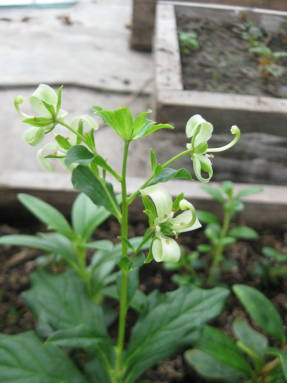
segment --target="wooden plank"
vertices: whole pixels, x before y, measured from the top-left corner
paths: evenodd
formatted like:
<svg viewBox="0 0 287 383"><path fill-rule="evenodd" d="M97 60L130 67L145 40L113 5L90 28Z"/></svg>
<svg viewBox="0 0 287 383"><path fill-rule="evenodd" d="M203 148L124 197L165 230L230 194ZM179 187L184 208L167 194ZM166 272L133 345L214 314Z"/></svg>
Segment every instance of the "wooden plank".
<svg viewBox="0 0 287 383"><path fill-rule="evenodd" d="M14 219L25 211L16 200L17 193L24 192L33 194L62 209L67 215L70 211L71 204L76 194L70 182L68 174L51 173L47 174L36 172L14 172L0 175L0 205L2 218L9 215L14 217ZM256 227L261 226L267 226L282 227L282 225L287 225L287 197L286 188L281 186L260 185L263 189L262 193L245 198L246 208L240 215L240 220ZM167 186L174 197L183 191L187 198L193 202L196 208L210 211L215 213L220 211L218 204L211 200L209 196L201 190L202 183L196 182L178 181L170 181ZM128 177L128 192L132 193L138 189L145 180L141 178L133 177ZM143 208L139 198L132 210L136 217L142 212ZM235 184L235 190L238 191L243 188L252 185L240 184ZM119 186L115 184L115 190L119 193ZM215 183L209 183L212 185L218 185Z"/></svg>
<svg viewBox="0 0 287 383"><path fill-rule="evenodd" d="M155 41L154 46L155 68L155 73L157 81L157 88L165 90L171 89L182 90L183 88L181 70L180 58L176 27L176 21L173 4L159 3L157 10L157 16L158 20L156 24Z"/></svg>

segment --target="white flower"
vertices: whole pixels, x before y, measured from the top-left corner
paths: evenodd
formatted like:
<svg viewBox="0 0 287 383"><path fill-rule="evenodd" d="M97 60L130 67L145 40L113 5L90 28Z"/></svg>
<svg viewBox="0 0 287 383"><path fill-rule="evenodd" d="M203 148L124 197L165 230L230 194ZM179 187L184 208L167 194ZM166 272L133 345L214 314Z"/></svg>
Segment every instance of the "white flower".
<svg viewBox="0 0 287 383"><path fill-rule="evenodd" d="M185 199L181 199L175 210L180 210L184 212L174 217L175 212L171 196L167 190L161 186L157 185L153 185L142 190L141 193L143 197L149 197L153 203L154 211L147 208L147 213L150 217L150 221L155 230L155 237L152 244L152 252L154 259L158 262L162 261L177 262L180 257L180 248L176 241L169 236L176 236L180 233L194 230L202 226L197 218L195 210L192 204Z"/></svg>

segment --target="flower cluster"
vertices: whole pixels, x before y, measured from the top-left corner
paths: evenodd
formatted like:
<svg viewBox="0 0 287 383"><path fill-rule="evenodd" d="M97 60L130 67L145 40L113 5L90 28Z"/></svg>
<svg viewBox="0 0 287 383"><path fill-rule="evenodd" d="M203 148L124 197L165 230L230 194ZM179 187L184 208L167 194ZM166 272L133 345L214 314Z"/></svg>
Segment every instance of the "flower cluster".
<svg viewBox="0 0 287 383"><path fill-rule="evenodd" d="M182 195L173 202L171 196L167 190L161 186L157 185L153 185L142 190L141 192L146 209L145 211L149 218L150 227L154 230L154 236L151 249L155 261L159 262L163 261L176 262L180 259L180 248L175 239L171 238L173 236L177 237L179 233L190 231L200 228L201 225L196 215L195 209L191 203L184 199ZM176 216L174 215L178 211L183 211Z"/></svg>

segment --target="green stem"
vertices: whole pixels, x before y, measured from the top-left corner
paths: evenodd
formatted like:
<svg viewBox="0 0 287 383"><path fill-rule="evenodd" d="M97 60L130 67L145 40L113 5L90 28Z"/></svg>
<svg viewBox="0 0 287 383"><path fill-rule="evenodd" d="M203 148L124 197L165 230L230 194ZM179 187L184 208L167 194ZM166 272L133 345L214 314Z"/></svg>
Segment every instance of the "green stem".
<svg viewBox="0 0 287 383"><path fill-rule="evenodd" d="M149 183L155 176L155 170L150 177L141 185L139 189L128 198L128 204L131 204L139 194L141 189L145 188ZM182 157L193 152L193 149L189 149L187 150L186 150L173 157L167 161L163 164L161 166L162 169L166 168L168 166L173 162Z"/></svg>
<svg viewBox="0 0 287 383"><path fill-rule="evenodd" d="M226 235L229 229L230 221L231 217L229 213L226 211L224 211L224 215L222 229L221 227L219 242L215 247L213 253L213 257L212 261L207 282L208 285L211 286L213 285L216 279L219 267L220 264L222 260L222 256L224 248L224 244L222 242Z"/></svg>
<svg viewBox="0 0 287 383"><path fill-rule="evenodd" d="M120 307L118 329L118 339L116 349L116 355L115 374L118 379L118 382L121 382L123 374L123 354L126 330L126 319L128 308L128 271L122 268L121 273L121 282L120 303ZM129 145L129 141L125 141L122 169L122 180L121 184L122 190L122 208L121 231L122 253L122 259L128 257L128 212L127 189L126 181L127 161Z"/></svg>

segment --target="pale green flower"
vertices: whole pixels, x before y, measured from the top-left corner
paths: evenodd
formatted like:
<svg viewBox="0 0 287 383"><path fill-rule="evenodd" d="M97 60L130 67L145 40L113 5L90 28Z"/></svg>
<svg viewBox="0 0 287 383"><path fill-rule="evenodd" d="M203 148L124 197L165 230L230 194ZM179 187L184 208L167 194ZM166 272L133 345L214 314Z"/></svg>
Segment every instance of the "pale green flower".
<svg viewBox="0 0 287 383"><path fill-rule="evenodd" d="M63 119L67 113L60 108L61 104L61 89L60 87L56 93L50 86L44 84L40 84L33 94L29 99L30 104L33 111L34 115L27 114L22 111L20 106L24 102L24 98L21 96L16 97L14 101L15 108L20 115L25 118L23 122L31 125L34 129L30 128L24 135L24 140L31 145L36 145L41 142L45 135L55 128L58 121Z"/></svg>
<svg viewBox="0 0 287 383"><path fill-rule="evenodd" d="M230 143L222 147L218 148L208 148L208 142L212 135L213 129L213 125L197 114L191 117L188 121L186 127L186 133L187 137L191 139L191 143L187 144L187 149L191 150L191 158L193 162L193 168L197 179L203 182L208 182L211 178L213 174L212 163L210 159L214 156L208 153L212 153L224 151L230 148L236 144L240 138L240 129L236 126L231 126L231 133L236 136ZM203 172L207 174L207 178L203 176Z"/></svg>
<svg viewBox="0 0 287 383"><path fill-rule="evenodd" d="M150 223L155 232L154 239L152 245L152 252L154 259L158 262L162 261L177 262L180 257L180 248L176 241L169 237L173 236L177 237L180 233L194 230L201 227L194 208L192 204L183 198L179 202L177 207L174 206L171 196L167 190L161 186L157 185L153 185L146 188L141 191L146 208L146 212L149 216ZM152 201L152 205L148 205L145 200L146 196ZM176 216L174 216L177 211L183 211Z"/></svg>

